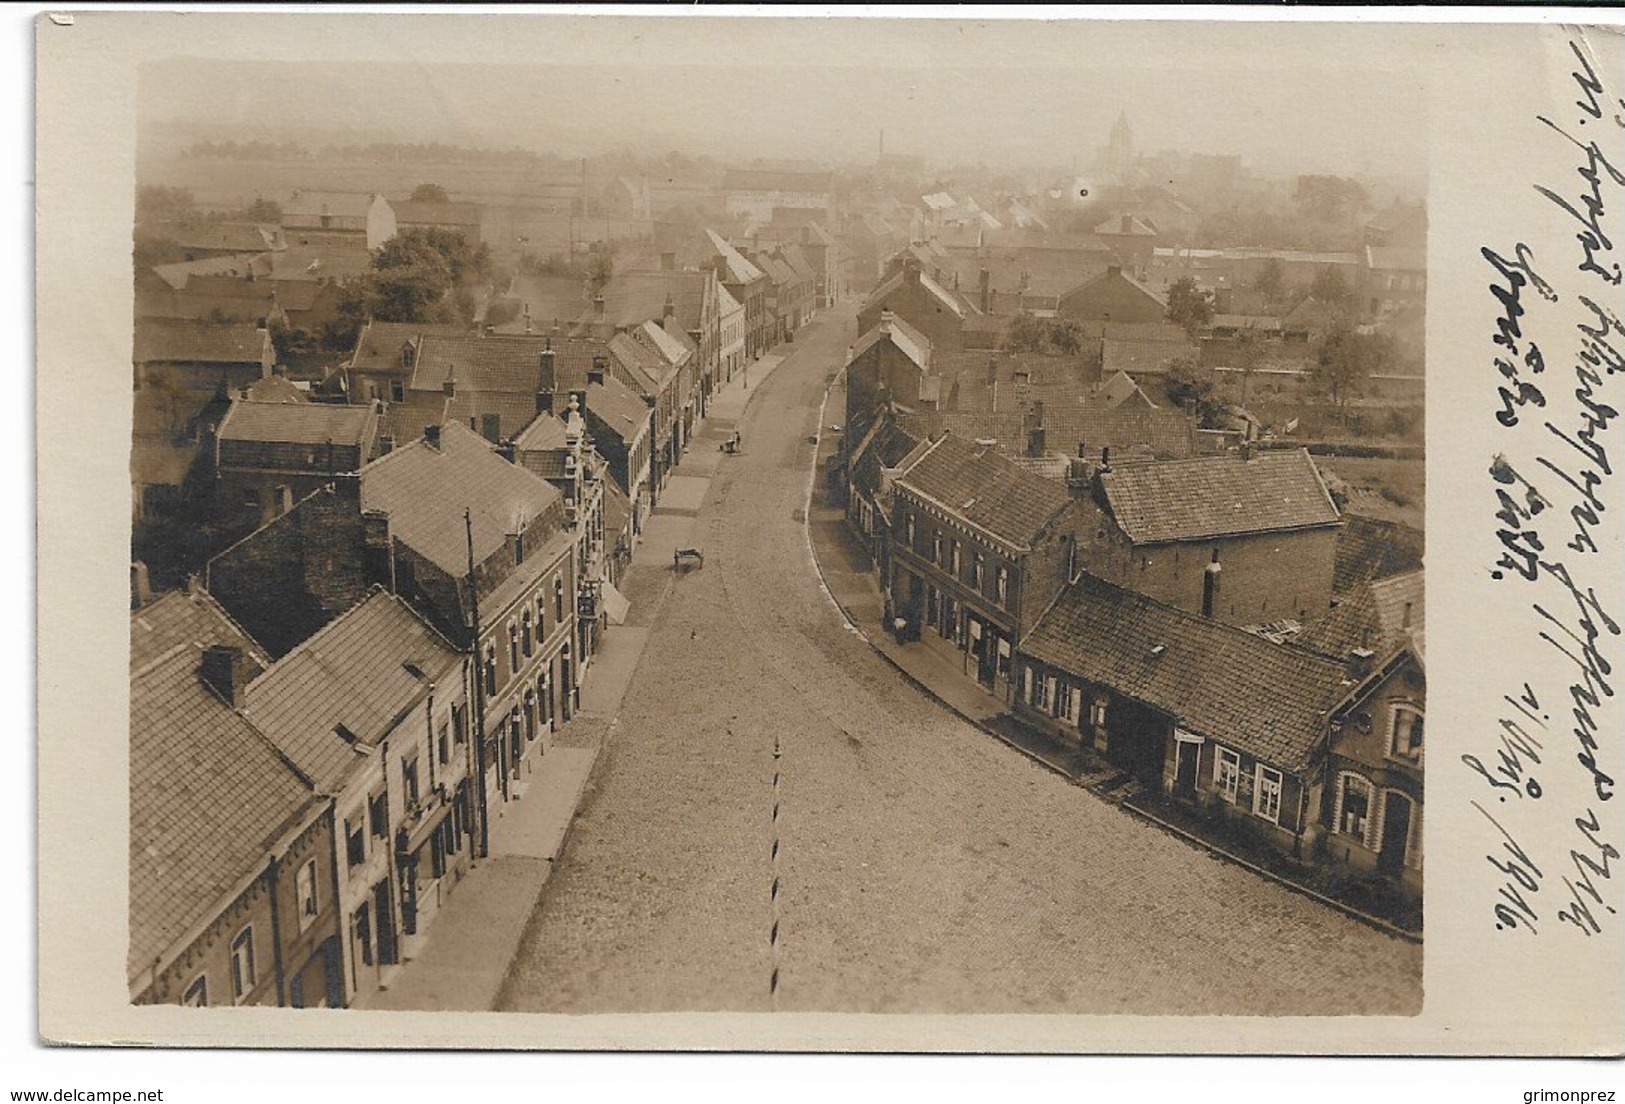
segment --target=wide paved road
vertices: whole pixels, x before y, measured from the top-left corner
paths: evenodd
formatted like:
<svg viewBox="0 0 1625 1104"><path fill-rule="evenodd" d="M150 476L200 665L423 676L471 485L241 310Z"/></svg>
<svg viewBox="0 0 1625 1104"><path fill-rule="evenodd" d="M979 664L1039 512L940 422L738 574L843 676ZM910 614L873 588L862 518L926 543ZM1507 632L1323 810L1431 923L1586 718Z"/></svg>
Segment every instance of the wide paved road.
<svg viewBox="0 0 1625 1104"><path fill-rule="evenodd" d="M665 520L706 550L705 568L680 576L647 563L633 573L634 616L617 632L648 633L637 671L611 729L599 779L512 967L500 1006L512 1010L574 1012L701 1010L1314 1014L1414 1013L1421 1003L1421 951L1204 854L1051 775L921 696L851 631L819 584L803 522L820 400L854 333L851 306L830 314L778 351L789 357L756 392L740 425L747 454L719 463L709 434L690 454L697 474L663 501Z"/></svg>

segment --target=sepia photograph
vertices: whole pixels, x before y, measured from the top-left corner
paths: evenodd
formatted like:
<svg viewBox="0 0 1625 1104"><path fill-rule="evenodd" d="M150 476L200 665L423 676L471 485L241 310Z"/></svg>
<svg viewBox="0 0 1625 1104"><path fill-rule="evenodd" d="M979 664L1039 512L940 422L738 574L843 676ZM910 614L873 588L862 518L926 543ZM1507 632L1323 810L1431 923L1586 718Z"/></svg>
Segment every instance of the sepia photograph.
<svg viewBox="0 0 1625 1104"><path fill-rule="evenodd" d="M669 66L430 67L403 81L383 65L162 59L140 71L133 238L130 998L137 1003L571 1012L720 1010L1407 1014L1420 1009L1423 900L1426 146L1416 98L1348 59L1296 94L1216 45L1199 68L1173 77L1124 57L1039 74L1015 97L952 70L718 69L677 108ZM1034 24L978 29L978 40L1013 50L1050 31Z"/></svg>
<svg viewBox="0 0 1625 1104"><path fill-rule="evenodd" d="M1605 510L1611 360L1625 344L1606 214L1625 203L1624 101L1580 34L1474 35L1485 57L1538 56L1551 85L1519 125L1600 103L1568 176L1506 189L1544 205L1535 231L1465 230L1461 73L1423 65L1456 28L1318 23L823 17L122 15L41 20L67 87L75 34L130 30L123 170L104 181L108 309L94 328L106 354L77 368L116 398L128 340L131 406L106 439L108 474L127 468L128 516L110 506L102 559L128 556L127 733L109 708L108 819L128 835L122 977L99 976L157 1043L284 1045L488 1045L550 1046L663 1044L664 1035L613 1018L665 1013L699 1047L741 1046L720 1024L821 1023L792 1048L1426 1052L1446 1009L1474 1008L1459 1046L1494 1038L1500 1014L1434 973L1435 954L1462 976L1518 946L1619 962L1611 788L1619 714L1608 679L1620 538ZM1519 437L1481 448L1481 408L1539 419L1572 450L1524 458ZM1427 591L1438 584L1451 604L1434 678L1458 702L1428 727ZM1472 617L1521 586L1504 653L1487 654ZM1068 1035L982 1031L976 1017L1051 1017ZM1579 391L1556 310L1582 311ZM432 1013L394 1041L372 1013ZM1536 850L1534 817L1564 841ZM1618 1046L1617 1010L1596 1025Z"/></svg>

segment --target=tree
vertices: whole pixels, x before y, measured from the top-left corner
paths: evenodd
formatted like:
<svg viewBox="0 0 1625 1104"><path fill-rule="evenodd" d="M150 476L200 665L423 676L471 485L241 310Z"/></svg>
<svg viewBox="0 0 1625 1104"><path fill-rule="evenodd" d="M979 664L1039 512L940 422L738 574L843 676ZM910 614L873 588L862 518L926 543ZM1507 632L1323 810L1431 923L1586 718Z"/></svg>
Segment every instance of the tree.
<svg viewBox="0 0 1625 1104"><path fill-rule="evenodd" d="M1235 350L1232 367L1241 373L1242 383L1240 404L1245 410L1248 402L1250 379L1263 357L1263 337L1252 327L1245 327L1239 331L1234 345Z"/></svg>
<svg viewBox="0 0 1625 1104"><path fill-rule="evenodd" d="M1310 296L1317 301L1336 307L1346 306L1351 298L1351 292L1348 285L1337 270L1329 266L1323 266L1317 270L1310 286Z"/></svg>
<svg viewBox="0 0 1625 1104"><path fill-rule="evenodd" d="M1324 222L1340 221L1350 217L1370 206L1369 192L1358 181L1333 175L1304 175L1298 176L1293 199L1302 212L1311 218Z"/></svg>
<svg viewBox="0 0 1625 1104"><path fill-rule="evenodd" d="M420 183L413 191L409 198L411 202L434 202L443 203L451 201L449 195L445 189L438 184L430 183Z"/></svg>
<svg viewBox="0 0 1625 1104"><path fill-rule="evenodd" d="M1347 407L1350 400L1359 394L1365 380L1391 365L1393 358L1392 340L1382 335L1359 332L1345 325L1337 325L1321 342L1309 374L1310 384L1321 392L1338 413L1341 420L1347 426Z"/></svg>
<svg viewBox="0 0 1625 1104"><path fill-rule="evenodd" d="M587 293L589 297L595 296L601 292L613 275L614 268L612 255L606 251L597 251L590 254L585 267L586 271L585 278Z"/></svg>
<svg viewBox="0 0 1625 1104"><path fill-rule="evenodd" d="M1213 315L1213 300L1212 293L1198 288L1193 278L1186 276L1178 279L1169 286L1167 296L1167 320L1182 326L1192 336L1210 323Z"/></svg>
<svg viewBox="0 0 1625 1104"><path fill-rule="evenodd" d="M376 251L366 281L366 301L372 316L383 321L414 322L445 322L460 315L467 321L469 300L453 294L482 261L460 233L438 228L418 228L395 236Z"/></svg>
<svg viewBox="0 0 1625 1104"><path fill-rule="evenodd" d="M1285 269L1277 257L1268 257L1253 284L1253 289L1263 295L1271 302L1278 301L1285 287Z"/></svg>
<svg viewBox="0 0 1625 1104"><path fill-rule="evenodd" d="M1005 347L1014 352L1052 353L1071 356L1081 353L1085 339L1084 331L1076 321L1059 319L1042 319L1025 312L1017 315L1011 326Z"/></svg>
<svg viewBox="0 0 1625 1104"><path fill-rule="evenodd" d="M1217 380L1211 371L1202 367L1190 358L1182 358L1169 364L1162 378L1165 395L1172 405L1197 414L1200 425L1206 428L1216 427L1224 416L1225 405L1217 395Z"/></svg>

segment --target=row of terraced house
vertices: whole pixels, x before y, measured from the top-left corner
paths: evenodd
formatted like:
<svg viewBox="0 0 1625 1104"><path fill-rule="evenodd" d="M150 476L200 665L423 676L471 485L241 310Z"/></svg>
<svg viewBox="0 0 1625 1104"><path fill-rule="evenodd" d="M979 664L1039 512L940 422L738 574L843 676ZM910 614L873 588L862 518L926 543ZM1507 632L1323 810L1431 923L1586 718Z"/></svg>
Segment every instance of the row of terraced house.
<svg viewBox="0 0 1625 1104"><path fill-rule="evenodd" d="M1151 797L1190 810L1191 820L1371 883L1398 901L1420 896L1425 675L1420 531L1340 512L1311 456L1303 449L1206 451L1190 414L1158 407L1126 372L1104 377L1100 359L969 350L957 339L954 297L906 265L860 312L864 331L849 353L843 447L833 478L852 529L872 555L884 603L883 629L904 644L935 649L1002 704L1007 714L1074 760L1104 760Z"/></svg>
<svg viewBox="0 0 1625 1104"><path fill-rule="evenodd" d="M703 264L618 274L588 297L527 300L514 325L477 328L370 321L341 365L318 382L286 379L262 328L197 319L147 318L137 320L135 515L188 506L234 540L220 548L199 544L197 568L180 584L152 579L144 562L131 565L131 999L139 1003L264 1004L299 1007L364 1005L422 950L445 899L502 832L504 813L548 772L547 758L576 713L604 634L628 612L618 585L648 515L704 419L712 391L793 329L747 333L745 304L725 291L736 276L770 281L722 241Z"/></svg>

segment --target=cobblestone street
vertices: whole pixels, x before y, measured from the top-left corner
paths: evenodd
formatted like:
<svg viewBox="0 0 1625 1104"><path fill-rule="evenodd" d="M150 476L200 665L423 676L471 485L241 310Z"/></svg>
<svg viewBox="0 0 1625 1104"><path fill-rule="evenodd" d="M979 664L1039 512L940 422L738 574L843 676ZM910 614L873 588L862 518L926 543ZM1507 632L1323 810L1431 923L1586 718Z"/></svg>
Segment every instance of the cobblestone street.
<svg viewBox="0 0 1625 1104"><path fill-rule="evenodd" d="M625 627L644 643L628 693L601 722L605 740L594 783L505 983L498 1007L516 1011L594 1012L671 1010L1248 1014L1412 1014L1421 1008L1421 951L1196 849L1068 783L945 710L905 682L844 620L814 569L805 521L821 400L855 333L851 303L804 329L766 380L767 361L750 368L755 391L742 413L737 383L725 394L656 508L626 591L633 604ZM704 568L673 572L670 555L676 546L703 548ZM744 453L725 457L717 445L738 426Z"/></svg>

